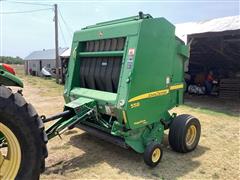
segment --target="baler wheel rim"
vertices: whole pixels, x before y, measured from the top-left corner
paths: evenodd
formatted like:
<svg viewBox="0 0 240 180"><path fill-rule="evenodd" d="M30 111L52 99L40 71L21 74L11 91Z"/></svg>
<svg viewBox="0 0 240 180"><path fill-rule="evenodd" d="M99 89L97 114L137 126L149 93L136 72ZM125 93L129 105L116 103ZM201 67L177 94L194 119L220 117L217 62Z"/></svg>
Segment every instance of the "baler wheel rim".
<svg viewBox="0 0 240 180"><path fill-rule="evenodd" d="M0 124L0 131L4 136L4 137L7 142L7 154L4 156L0 150L0 170L1 168L0 175L0 179L14 179L16 176L19 170L21 162L21 150L19 142L17 138L14 134L8 127L1 123ZM5 172L4 173L4 174L1 173Z"/></svg>
<svg viewBox="0 0 240 180"><path fill-rule="evenodd" d="M163 153L160 143L156 142L152 142L148 144L145 149L144 156L144 162L149 166L153 168L154 167L158 165L161 160Z"/></svg>
<svg viewBox="0 0 240 180"><path fill-rule="evenodd" d="M197 134L197 130L195 126L196 125L193 125L189 126L189 127L187 131L186 138L186 142L187 146L191 146L195 141Z"/></svg>
<svg viewBox="0 0 240 180"><path fill-rule="evenodd" d="M161 152L160 148L157 148L153 151L152 156L152 161L155 163L159 160L161 156Z"/></svg>

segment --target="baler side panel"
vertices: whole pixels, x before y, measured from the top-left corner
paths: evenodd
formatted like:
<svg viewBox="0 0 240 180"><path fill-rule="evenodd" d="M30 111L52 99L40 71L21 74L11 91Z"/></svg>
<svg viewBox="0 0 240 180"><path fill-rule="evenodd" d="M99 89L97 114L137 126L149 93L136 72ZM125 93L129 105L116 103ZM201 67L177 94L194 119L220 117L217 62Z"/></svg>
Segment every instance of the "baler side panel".
<svg viewBox="0 0 240 180"><path fill-rule="evenodd" d="M148 19L143 21L142 23L136 55L134 64L134 68L132 74L132 80L130 85L129 100L137 96L146 94L147 93L163 90L165 91L156 93L163 94L152 98L140 99L133 102L129 102L128 107L127 113L128 119L132 119L129 124L132 129L144 126L160 120L160 119L164 117L169 108L170 95L168 89L168 84L166 84L166 78L171 77L172 73L172 65L174 60L176 60L173 55L176 51L175 37L174 26L162 17L157 19ZM145 96L151 96L150 94Z"/></svg>
<svg viewBox="0 0 240 180"><path fill-rule="evenodd" d="M125 54L123 62L122 70L121 75L119 81L120 83L118 89L118 97L117 106L120 108L126 108L127 104L127 99L129 88L129 83L130 83L132 78L131 76L132 70L134 66L134 62L135 56L131 57L130 56L128 51L130 50L128 49L132 49L136 50L137 49L138 35L137 33L136 35L128 36L128 40L127 41ZM125 104L121 105L123 101L124 103ZM134 59L131 59L132 58Z"/></svg>
<svg viewBox="0 0 240 180"><path fill-rule="evenodd" d="M184 46L187 48L183 43L178 40L176 40L176 47L175 49L176 53L174 53L174 59L172 67L173 71L172 78L172 84L175 84L181 82L185 85L184 80L183 73L184 75L184 64L187 59L187 57L182 55L179 51L180 48ZM183 103L183 98L184 88L182 88L176 91L172 91L171 94L171 99L169 108L171 108L175 106Z"/></svg>

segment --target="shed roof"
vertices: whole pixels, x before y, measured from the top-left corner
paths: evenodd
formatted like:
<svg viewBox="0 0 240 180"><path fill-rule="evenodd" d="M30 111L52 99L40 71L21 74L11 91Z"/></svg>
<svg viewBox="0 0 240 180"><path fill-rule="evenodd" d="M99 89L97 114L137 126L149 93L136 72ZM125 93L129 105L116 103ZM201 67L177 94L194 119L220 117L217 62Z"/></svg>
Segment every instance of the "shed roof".
<svg viewBox="0 0 240 180"><path fill-rule="evenodd" d="M70 57L71 51L71 49L69 48L63 52L60 56L61 57Z"/></svg>
<svg viewBox="0 0 240 180"><path fill-rule="evenodd" d="M194 34L210 32L219 32L232 30L236 30L240 29L240 17L239 15L237 16L232 16L220 18L217 18L205 21L194 22L190 22L178 24L175 24L176 28L176 35L186 43L187 41L187 35Z"/></svg>
<svg viewBox="0 0 240 180"><path fill-rule="evenodd" d="M56 55L55 54L55 49L46 49L48 50L35 51L30 54L26 57L25 56L24 60L50 60L55 59ZM68 49L69 48L59 48L59 55L60 55Z"/></svg>

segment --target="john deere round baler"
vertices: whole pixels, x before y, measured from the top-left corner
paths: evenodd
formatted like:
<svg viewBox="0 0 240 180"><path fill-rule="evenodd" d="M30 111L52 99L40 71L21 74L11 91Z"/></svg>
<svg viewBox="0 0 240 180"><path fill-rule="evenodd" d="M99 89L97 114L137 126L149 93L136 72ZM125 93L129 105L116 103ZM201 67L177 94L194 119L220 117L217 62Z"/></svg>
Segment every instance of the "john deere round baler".
<svg viewBox="0 0 240 180"><path fill-rule="evenodd" d="M169 142L173 150L180 152L188 152L193 150L197 146L200 136L201 129L199 121L190 115L182 115L178 116L174 113L170 115L169 110L182 103L183 99L184 85L184 65L189 56L189 51L187 46L179 39L175 35L175 26L163 18L152 18L151 15L139 13L139 16L135 16L101 23L83 28L83 29L74 33L71 56L68 68L64 93L64 97L66 102L63 113L45 120L45 122L56 118L60 116L63 116L59 121L47 130L48 137L51 138L65 131L74 127L80 128L98 137L126 148L131 148L140 153L144 153L144 161L150 166L156 166L159 162L162 156L161 144L165 130L170 128L169 135Z"/></svg>

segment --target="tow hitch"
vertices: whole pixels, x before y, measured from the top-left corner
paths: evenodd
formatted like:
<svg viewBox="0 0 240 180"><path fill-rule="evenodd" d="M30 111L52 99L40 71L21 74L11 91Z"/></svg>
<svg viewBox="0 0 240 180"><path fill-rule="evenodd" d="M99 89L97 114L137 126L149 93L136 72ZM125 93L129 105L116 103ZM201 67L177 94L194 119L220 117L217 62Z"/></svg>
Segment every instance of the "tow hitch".
<svg viewBox="0 0 240 180"><path fill-rule="evenodd" d="M48 139L52 139L54 137L58 135L59 136L65 132L67 130L69 130L75 127L75 125L84 120L91 117L92 116L97 115L94 113L95 101L87 98L80 98L73 101L70 103L65 105L64 111L60 113L58 113L47 118L43 115L41 117L44 123L46 123L52 121L57 120L54 124L47 129L46 132Z"/></svg>

